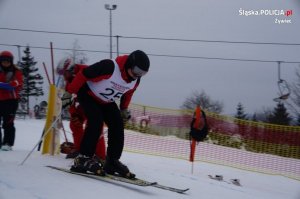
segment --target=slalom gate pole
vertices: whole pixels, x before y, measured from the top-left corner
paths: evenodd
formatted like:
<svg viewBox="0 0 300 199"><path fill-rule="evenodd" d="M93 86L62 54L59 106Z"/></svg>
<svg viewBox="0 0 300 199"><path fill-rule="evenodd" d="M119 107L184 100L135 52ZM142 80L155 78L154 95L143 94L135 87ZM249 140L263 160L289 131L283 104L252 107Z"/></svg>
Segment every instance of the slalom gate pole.
<svg viewBox="0 0 300 199"><path fill-rule="evenodd" d="M51 85L51 81L45 64L43 61L43 66L46 74L49 85Z"/></svg>
<svg viewBox="0 0 300 199"><path fill-rule="evenodd" d="M195 154L196 142L193 138L191 141L190 147L191 147L190 151L191 149L190 154L190 162L192 163L191 168L191 174L193 174L194 166L194 158Z"/></svg>
<svg viewBox="0 0 300 199"><path fill-rule="evenodd" d="M51 132L50 130L56 125L59 120L62 113L62 111L52 123L51 126L46 130L48 131L45 131L43 136L41 137L33 148L27 155L24 159L19 165L23 165L28 158L29 158L35 149L42 141L45 136L50 132Z"/></svg>
<svg viewBox="0 0 300 199"><path fill-rule="evenodd" d="M51 129L50 127L51 123L59 117L56 117L55 110L56 103L57 93L55 85L51 84L50 87L49 91L48 104L46 120L45 126L45 130L48 131L48 128L51 133L47 133L49 134L43 136L44 138L42 149L42 154L50 153L54 154L54 150L52 144L52 140L55 139L55 132L52 127Z"/></svg>
<svg viewBox="0 0 300 199"><path fill-rule="evenodd" d="M53 44L54 43L50 42L50 46L51 60L52 74L52 80L53 78L52 83L55 84L55 76L54 63L54 59L53 48Z"/></svg>
<svg viewBox="0 0 300 199"><path fill-rule="evenodd" d="M49 85L51 85L52 84L50 79L49 75L45 62L43 62L44 71L45 71ZM42 141L41 141L38 146L37 150L40 151L42 143ZM45 128L47 127L44 127L42 133L41 137L43 137L45 132Z"/></svg>

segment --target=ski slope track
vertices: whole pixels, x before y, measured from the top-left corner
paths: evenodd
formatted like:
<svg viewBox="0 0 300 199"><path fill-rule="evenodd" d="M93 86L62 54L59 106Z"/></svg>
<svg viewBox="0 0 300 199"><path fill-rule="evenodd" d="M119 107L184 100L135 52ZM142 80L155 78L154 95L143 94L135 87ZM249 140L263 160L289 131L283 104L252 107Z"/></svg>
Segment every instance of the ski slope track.
<svg viewBox="0 0 300 199"><path fill-rule="evenodd" d="M124 152L121 161L127 165L139 178L178 188L191 188L184 194L180 194L164 190L149 186L139 186L123 183L109 183L52 170L45 166L50 165L66 168L71 166L73 160L66 160L64 154L54 156L44 155L37 151L32 154L22 166L20 164L39 139L44 125L44 120L26 120L16 120L17 135L15 145L13 151L0 151L0 199L22 198L27 199L50 199L57 198L72 199L95 198L99 197L109 199L117 198L128 199L137 198L141 199L154 198L173 199L180 198L199 199L203 198L208 199L231 199L235 198L252 199L300 199L300 182L296 180L291 179L281 176L269 175L241 170L228 167L200 162L195 162L193 175L191 172L191 163L185 160L181 160L140 154ZM222 175L225 181L230 181L230 179L239 179L242 186L237 186L233 184L215 180L209 178L208 175ZM64 125L67 129L68 124Z"/></svg>

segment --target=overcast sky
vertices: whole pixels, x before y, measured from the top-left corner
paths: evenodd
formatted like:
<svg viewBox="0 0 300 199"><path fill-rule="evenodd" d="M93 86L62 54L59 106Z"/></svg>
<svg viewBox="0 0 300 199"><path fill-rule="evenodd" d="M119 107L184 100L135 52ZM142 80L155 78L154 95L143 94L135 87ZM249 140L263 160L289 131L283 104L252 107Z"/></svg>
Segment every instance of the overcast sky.
<svg viewBox="0 0 300 199"><path fill-rule="evenodd" d="M300 2L296 0L229 0L225 1L215 0L126 0L112 1L90 0L0 0L0 28L10 28L61 32L84 33L100 35L109 35L109 12L103 8L105 3L117 4L117 9L113 12L113 35L124 36L119 41L119 50L124 54L140 48L150 55L151 67L149 74L143 79L141 84L134 96L133 102L158 107L178 109L187 97L191 95L193 91L205 91L212 99L222 101L224 105L224 114L235 114L237 104L241 102L244 106L246 112L251 114L257 111L261 111L263 107L273 107L277 104L272 99L277 97L278 89L277 84L278 74L276 61L300 62L300 40L299 36L300 24ZM50 40L58 48L71 48L73 43L77 39L82 49L109 52L109 37L101 37L37 33L6 30L0 29L0 44L21 45L29 45L35 47L49 47ZM216 41L228 41L270 43L287 43L299 45L278 45L212 42L196 42L136 39L127 37L159 38ZM45 49L32 48L32 54L38 62L37 66L41 68L39 73L44 74L42 62L46 63L50 72L50 51ZM299 64L295 63L283 63L281 69L281 78L291 82L295 79L294 73ZM110 58L108 53L91 53L86 53L90 64L105 58ZM275 61L267 62L234 61L211 59L202 59L198 57ZM55 64L62 57L66 55L67 51L55 50ZM17 55L17 48L0 45L0 50L10 50ZM292 11L291 16L279 15L282 11ZM155 55L187 56L199 58L189 58L162 56ZM261 13L263 9L266 14L257 16L257 12ZM116 51L116 43L114 39L114 51ZM286 23L277 24L282 21Z"/></svg>

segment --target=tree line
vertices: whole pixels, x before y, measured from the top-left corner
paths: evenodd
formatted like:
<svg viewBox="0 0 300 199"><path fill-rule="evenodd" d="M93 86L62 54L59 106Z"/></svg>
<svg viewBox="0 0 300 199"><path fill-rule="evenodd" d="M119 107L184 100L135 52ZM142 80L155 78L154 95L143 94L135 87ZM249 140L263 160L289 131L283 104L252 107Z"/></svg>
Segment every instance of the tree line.
<svg viewBox="0 0 300 199"><path fill-rule="evenodd" d="M292 84L293 91L291 99L288 99L289 101L282 100L278 102L274 108L265 108L260 112L256 112L252 114L245 113L245 108L243 104L239 102L236 107L236 111L234 117L238 119L246 120L257 121L275 124L282 125L291 125L300 126L300 112L297 112L300 108L300 72L298 72L298 76L297 83ZM202 90L201 92L195 91L188 97L186 98L181 107L183 109L195 109L196 105L200 105L203 109L214 113L221 114L225 105L220 101L211 99L211 98L206 92ZM290 107L289 111L287 107ZM300 71L300 66L298 70ZM299 88L296 88L297 85Z"/></svg>

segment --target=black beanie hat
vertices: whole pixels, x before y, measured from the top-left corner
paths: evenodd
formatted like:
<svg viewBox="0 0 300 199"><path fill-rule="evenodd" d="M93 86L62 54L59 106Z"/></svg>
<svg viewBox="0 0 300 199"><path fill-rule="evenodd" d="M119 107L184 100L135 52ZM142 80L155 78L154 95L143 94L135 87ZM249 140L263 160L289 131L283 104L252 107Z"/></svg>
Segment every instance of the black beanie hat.
<svg viewBox="0 0 300 199"><path fill-rule="evenodd" d="M147 72L149 71L150 63L150 61L148 57L144 52L140 50L137 50L133 52L128 56L127 62L126 60L125 67L126 69L135 67L135 66L144 71Z"/></svg>

